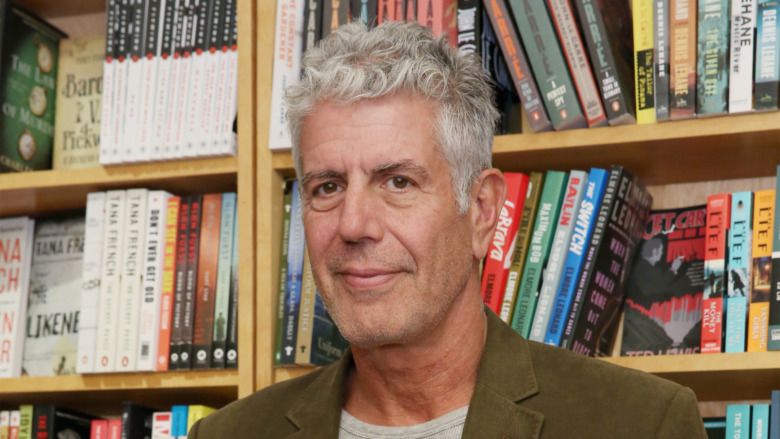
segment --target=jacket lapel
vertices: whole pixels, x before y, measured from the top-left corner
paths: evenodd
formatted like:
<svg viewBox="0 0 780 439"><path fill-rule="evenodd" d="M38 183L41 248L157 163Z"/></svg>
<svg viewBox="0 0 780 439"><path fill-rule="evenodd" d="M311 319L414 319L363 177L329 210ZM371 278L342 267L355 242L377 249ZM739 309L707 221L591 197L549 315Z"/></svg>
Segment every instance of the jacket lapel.
<svg viewBox="0 0 780 439"><path fill-rule="evenodd" d="M544 418L541 413L524 407L519 403L539 393L539 389L526 340L505 324L487 307L485 311L488 317L488 333L478 375L476 388L471 400L462 439L492 438L503 439L534 439L539 437Z"/></svg>

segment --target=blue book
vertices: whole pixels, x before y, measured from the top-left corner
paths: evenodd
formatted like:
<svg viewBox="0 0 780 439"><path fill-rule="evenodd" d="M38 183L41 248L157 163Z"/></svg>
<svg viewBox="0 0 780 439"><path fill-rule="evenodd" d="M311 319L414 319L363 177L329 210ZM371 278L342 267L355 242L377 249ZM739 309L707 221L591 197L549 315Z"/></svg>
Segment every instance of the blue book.
<svg viewBox="0 0 780 439"><path fill-rule="evenodd" d="M305 245L305 239L302 215L302 204L298 189L298 181L293 183L292 194L293 195L291 209L290 232L288 248L287 273L285 295L285 305L283 327L283 334L281 358L281 364L295 364L295 358L297 338L298 316L300 308L301 289L302 285Z"/></svg>
<svg viewBox="0 0 780 439"><path fill-rule="evenodd" d="M770 426L769 430L770 434L770 439L780 439L780 390L773 390L771 394L770 416L769 417Z"/></svg>
<svg viewBox="0 0 780 439"><path fill-rule="evenodd" d="M751 404L734 404L727 406L726 421L726 438L746 438L750 437Z"/></svg>
<svg viewBox="0 0 780 439"><path fill-rule="evenodd" d="M174 438L187 435L188 405L174 405L171 409L172 415L171 436Z"/></svg>
<svg viewBox="0 0 780 439"><path fill-rule="evenodd" d="M569 246L568 252L553 305L553 309L544 339L544 343L559 346L563 330L564 320L568 314L575 286L581 270L584 258L584 253L588 246L595 222L594 219L598 212L609 175L607 171L597 168L592 168L589 174L585 193L577 212L577 218Z"/></svg>
<svg viewBox="0 0 780 439"><path fill-rule="evenodd" d="M769 439L769 424L770 420L769 411L769 404L754 404L752 410L751 439Z"/></svg>
<svg viewBox="0 0 780 439"><path fill-rule="evenodd" d="M753 192L747 191L732 194L731 222L728 234L727 272L728 284L725 308L726 331L725 348L726 353L746 352L746 333L748 306L748 300L750 296L752 256L751 246L752 230Z"/></svg>

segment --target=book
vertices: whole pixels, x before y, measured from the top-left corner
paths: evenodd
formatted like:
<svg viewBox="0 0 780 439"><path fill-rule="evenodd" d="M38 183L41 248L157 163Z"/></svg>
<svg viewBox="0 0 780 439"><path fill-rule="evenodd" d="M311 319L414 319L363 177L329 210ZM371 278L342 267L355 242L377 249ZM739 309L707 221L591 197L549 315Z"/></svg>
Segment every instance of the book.
<svg viewBox="0 0 780 439"><path fill-rule="evenodd" d="M139 133L140 101L142 85L142 64L144 44L143 39L145 35L147 22L146 5L150 2L142 0L125 0L125 7L129 9L128 14L128 22L125 39L127 43L125 51L126 57L125 61L126 65L124 99L119 127L121 134L119 150L119 162L128 163L139 161L138 150L139 139L130 137L130 133Z"/></svg>
<svg viewBox="0 0 780 439"><path fill-rule="evenodd" d="M216 193L203 195L202 215L198 256L196 297L194 306L195 318L193 324L192 348L194 357L192 364L193 369L211 368L216 286L220 251L222 194Z"/></svg>
<svg viewBox="0 0 780 439"><path fill-rule="evenodd" d="M457 4L457 18L458 36L457 40L459 53L474 53L481 57L482 53L482 41L481 41L482 27L481 14L483 9L481 0L459 0Z"/></svg>
<svg viewBox="0 0 780 439"><path fill-rule="evenodd" d="M347 23L350 14L349 9L350 4L348 1L334 0L322 0L322 18L321 37L323 38L329 35L342 25Z"/></svg>
<svg viewBox="0 0 780 439"><path fill-rule="evenodd" d="M731 194L716 194L708 197L707 201L705 255L704 278L705 282L704 286L701 353L718 353L722 351L723 326L722 328L723 299L726 289L726 281L725 264L727 247L726 243L728 231L730 224Z"/></svg>
<svg viewBox="0 0 780 439"><path fill-rule="evenodd" d="M158 82L157 74L159 61L161 54L161 34L163 30L164 12L164 0L147 0L146 5L146 12L144 30L142 41L141 55L138 61L141 69L139 102L138 107L139 114L138 119L138 135L135 156L137 161L148 161L153 159L153 148L156 141L154 129L154 104L158 94L163 92L157 88Z"/></svg>
<svg viewBox="0 0 780 439"><path fill-rule="evenodd" d="M648 216L628 283L624 311L624 323L621 356L679 355L699 353L701 342L701 323L704 277L704 253L706 230L706 204L672 209L652 210Z"/></svg>
<svg viewBox="0 0 780 439"><path fill-rule="evenodd" d="M654 63L653 22L653 13L652 0L636 0L633 5L634 53L635 93L637 124L655 123L654 90L653 73Z"/></svg>
<svg viewBox="0 0 780 439"><path fill-rule="evenodd" d="M491 22L492 28L500 37L496 38L504 58L507 62L507 69L515 89L523 104L529 125L534 132L540 132L552 130L553 126L544 108L541 96L520 40L519 34L510 14L509 8L504 0L484 1L485 11Z"/></svg>
<svg viewBox="0 0 780 439"><path fill-rule="evenodd" d="M9 430L8 428L9 439L19 439L20 414L19 410L11 410L9 416Z"/></svg>
<svg viewBox="0 0 780 439"><path fill-rule="evenodd" d="M226 351L227 331L230 303L231 274L234 237L236 230L236 204L237 198L235 192L222 194L222 198L218 260L215 295L215 307L213 315L213 330L211 368L224 368Z"/></svg>
<svg viewBox="0 0 780 439"><path fill-rule="evenodd" d="M220 138L221 140L219 149L222 154L226 153L234 156L237 152L237 137L233 127L237 125L238 91L238 46L237 3L233 0L228 0L228 6L225 25L225 30L227 38L222 51L226 53L227 61L227 68L224 92L222 102L226 103L222 107L223 115L218 119L221 121Z"/></svg>
<svg viewBox="0 0 780 439"><path fill-rule="evenodd" d="M496 313L500 314L507 277L512 258L512 253L525 198L529 182L528 175L508 172L503 174L506 181L507 195L499 215L498 223L494 232L485 261L481 289L483 302Z"/></svg>
<svg viewBox="0 0 780 439"><path fill-rule="evenodd" d="M108 439L122 439L122 419L109 419L108 422Z"/></svg>
<svg viewBox="0 0 780 439"><path fill-rule="evenodd" d="M105 130L101 127L101 136L109 151L105 156L101 155L101 164L106 165L122 163L124 124L123 116L127 95L127 75L129 60L130 42L132 27L131 21L132 17L132 4L128 1L117 1L116 23L114 27L115 39L114 55L117 61L113 66L113 95L110 109L116 116L111 118L112 126ZM107 73L104 68L104 78ZM106 139L107 135L111 137Z"/></svg>
<svg viewBox="0 0 780 439"><path fill-rule="evenodd" d="M320 0L306 0L304 12L304 35L302 47L302 52L306 52L309 48L313 48L322 36L322 23L323 7ZM360 8L360 4L349 5L354 8ZM359 12L356 14L352 14L359 17L361 13ZM367 19L363 22L367 24ZM363 11L363 13L367 13L367 11Z"/></svg>
<svg viewBox="0 0 780 439"><path fill-rule="evenodd" d="M772 244L772 261L769 305L767 350L780 350L780 215L774 215L774 220ZM775 208L779 205L777 196L780 192L777 186L775 189ZM776 185L780 185L780 181L776 181ZM780 175L780 166L778 166L778 172Z"/></svg>
<svg viewBox="0 0 780 439"><path fill-rule="evenodd" d="M753 110L753 78L756 19L756 0L732 0L731 37L731 48L729 61L730 65L729 78L729 113L749 112Z"/></svg>
<svg viewBox="0 0 780 439"><path fill-rule="evenodd" d="M652 204L652 197L639 178L624 170L617 186L607 222L602 236L603 240L592 260L593 266L589 282L583 284L585 294L580 315L574 327L571 345L572 351L587 355L610 356L616 335L620 311L625 298L627 281L636 249L641 239L646 217Z"/></svg>
<svg viewBox="0 0 780 439"><path fill-rule="evenodd" d="M163 258L163 265L159 317L156 356L156 371L168 371L170 359L174 301L174 293L176 282L177 268L176 264L179 217L181 206L181 198L177 196L171 196L168 201L165 225L165 240Z"/></svg>
<svg viewBox="0 0 780 439"><path fill-rule="evenodd" d="M304 249L304 258L302 271L303 275L301 283L301 288L299 304L296 340L295 364L300 365L310 364L309 361L313 347L312 329L313 329L316 288L309 258L308 251Z"/></svg>
<svg viewBox="0 0 780 439"><path fill-rule="evenodd" d="M749 191L732 193L731 220L727 243L728 247L726 268L728 281L724 315L726 329L725 334L725 353L746 352L746 333L748 313L748 299L750 295L751 276L750 271L752 264L751 249L752 229L753 193Z"/></svg>
<svg viewBox="0 0 780 439"><path fill-rule="evenodd" d="M769 412L769 404L753 404L752 408L751 425L751 439L769 439L769 425L770 421Z"/></svg>
<svg viewBox="0 0 780 439"><path fill-rule="evenodd" d="M190 200L189 220L187 233L186 264L183 299L181 313L181 338L179 342L179 354L178 369L191 369L193 362L193 333L197 291L198 273L200 261L200 244L203 204L203 195L191 195Z"/></svg>
<svg viewBox="0 0 780 439"><path fill-rule="evenodd" d="M104 419L92 419L89 439L108 439L108 421Z"/></svg>
<svg viewBox="0 0 780 439"><path fill-rule="evenodd" d="M606 113L610 125L623 125L636 123L634 102L633 55L633 40L632 20L626 20L631 14L628 2L615 2L605 3L594 0L578 0L573 2L575 6L580 30L585 40L588 52L588 56Z"/></svg>
<svg viewBox="0 0 780 439"><path fill-rule="evenodd" d="M108 0L106 4L106 26L105 55L103 64L100 129L100 133L102 140L99 145L99 153L98 157L100 165L106 165L115 162L114 148L114 122L119 116L115 111L114 103L117 84L119 78L117 74L118 57L118 33L121 5L120 0Z"/></svg>
<svg viewBox="0 0 780 439"><path fill-rule="evenodd" d="M172 417L171 412L154 412L152 418L152 432L151 439L170 439L171 437Z"/></svg>
<svg viewBox="0 0 780 439"><path fill-rule="evenodd" d="M120 276L119 307L118 319L111 324L118 324L116 344L117 354L116 371L135 371L137 365L139 326L142 297L143 274L142 265L145 258L145 244L147 220L148 189L136 189L127 189L126 198L126 208L122 254L122 263Z"/></svg>
<svg viewBox="0 0 780 439"><path fill-rule="evenodd" d="M190 51L190 80L187 96L187 110L181 144L183 157L204 157L210 153L209 137L204 132L203 127L207 125L201 118L205 105L204 101L207 72L207 65L209 56L207 40L210 34L213 21L213 11L214 1L196 0L194 15L195 24L192 29L194 34Z"/></svg>
<svg viewBox="0 0 780 439"><path fill-rule="evenodd" d="M0 319L3 329L0 333L0 378L17 377L22 375L23 346L25 337L25 323L27 312L29 290L30 266L33 250L34 220L24 217L0 219Z"/></svg>
<svg viewBox="0 0 780 439"><path fill-rule="evenodd" d="M28 376L48 376L76 374L77 353L81 290L82 263L84 255L85 218L81 213L74 216L65 216L42 219L36 222L31 268L27 314L26 335L24 343L23 370Z"/></svg>
<svg viewBox="0 0 780 439"><path fill-rule="evenodd" d="M174 33L178 19L178 9L177 4L182 0L165 0L164 4L160 10L161 16L159 20L160 29L159 33L158 50L159 56L155 58L153 62L156 66L156 89L152 105L154 106L150 139L149 160L161 160L165 157L168 137L168 128L171 123L171 105L175 102L173 96L175 86L172 86L175 56L175 38Z"/></svg>
<svg viewBox="0 0 780 439"><path fill-rule="evenodd" d="M238 304L239 270L239 251L238 253L239 241L238 214L236 213L233 237L231 260L230 281L228 316L227 326L226 355L225 367L229 369L236 369L238 365L238 358L237 354L238 342Z"/></svg>
<svg viewBox="0 0 780 439"><path fill-rule="evenodd" d="M223 136L227 142L229 133L222 130L224 123L222 119L228 110L229 102L227 91L227 83L233 81L227 77L231 62L231 55L230 50L235 2L224 0L218 0L211 3L209 12L212 23L207 40L207 49L208 53L204 91L204 100L200 108L200 120L203 127L203 136L197 140L201 142L200 149L201 154L216 155L221 155L230 150L222 147Z"/></svg>
<svg viewBox="0 0 780 439"><path fill-rule="evenodd" d="M592 168L589 173L584 193L577 212L576 218L566 256L554 302L551 317L545 333L544 342L558 347L561 339L564 321L568 313L571 303L577 278L581 269L585 251L593 229L594 217L598 211L607 181L608 174L604 169Z"/></svg>
<svg viewBox="0 0 780 439"><path fill-rule="evenodd" d="M35 405L33 409L33 415L32 438L82 437L87 438L90 434L92 421L94 417L72 410L49 404L44 405Z"/></svg>
<svg viewBox="0 0 780 439"><path fill-rule="evenodd" d="M729 0L720 0L716 1L700 1L698 7L698 42L697 51L698 57L697 74L696 113L701 116L706 116L723 114L728 111L728 102L729 90L728 86L729 70L728 64L730 20L729 7Z"/></svg>
<svg viewBox="0 0 780 439"><path fill-rule="evenodd" d="M277 0L277 10L274 43L274 57L272 81L269 137L268 144L270 149L289 149L291 145L291 139L289 134L285 117L286 107L284 100L284 94L287 87L299 81L303 39L302 33L305 2L293 0ZM382 6L380 2L379 24L382 19Z"/></svg>
<svg viewBox="0 0 780 439"><path fill-rule="evenodd" d="M305 246L305 240L303 226L301 200L297 181L294 181L292 191L291 215L289 245L287 263L287 275L285 289L285 305L281 365L294 364L297 341L297 330L301 291L301 285L304 273L303 269Z"/></svg>
<svg viewBox="0 0 780 439"><path fill-rule="evenodd" d="M556 295L561 279L563 267L571 239L577 214L587 181L588 174L583 171L572 170L569 175L568 181L562 202L553 237L547 264L544 270L541 287L529 334L529 339L534 341L543 342L550 322Z"/></svg>
<svg viewBox="0 0 780 439"><path fill-rule="evenodd" d="M703 425L705 429L708 439L726 439L726 420L725 416L721 417L707 417L703 418Z"/></svg>
<svg viewBox="0 0 780 439"><path fill-rule="evenodd" d="M10 411L6 410L2 410L4 411L0 411L0 438L7 439L9 435L10 423Z"/></svg>
<svg viewBox="0 0 780 439"><path fill-rule="evenodd" d="M351 0L351 17L354 19L358 19L369 27L375 26L377 22L377 2L370 1L372 2L357 0ZM416 0L408 0L413 5L406 10L412 15L408 19L413 21L416 20Z"/></svg>
<svg viewBox="0 0 780 439"><path fill-rule="evenodd" d="M688 0L670 0L670 30L672 37L670 43L670 52L672 56L670 62L670 119L675 120L695 117L696 108L697 58L696 54L697 46L697 2Z"/></svg>
<svg viewBox="0 0 780 439"><path fill-rule="evenodd" d="M207 416L215 411L215 409L204 405L189 405L188 409L187 420L187 433L194 423L203 418Z"/></svg>
<svg viewBox="0 0 780 439"><path fill-rule="evenodd" d="M767 343L770 291L771 287L775 198L775 190L755 191L754 198L752 253L751 288L748 321L748 329L747 352L767 351Z"/></svg>
<svg viewBox="0 0 780 439"><path fill-rule="evenodd" d="M733 438L750 437L751 405L747 404L731 404L726 406L726 438Z"/></svg>
<svg viewBox="0 0 780 439"><path fill-rule="evenodd" d="M769 429L771 438L776 439L780 431L780 390L772 390L771 393L770 416L769 415L770 422Z"/></svg>
<svg viewBox="0 0 780 439"><path fill-rule="evenodd" d="M24 404L19 406L20 417L19 424L19 439L32 439L33 421L33 406L29 404Z"/></svg>
<svg viewBox="0 0 780 439"><path fill-rule="evenodd" d="M190 212L192 197L188 196L181 199L177 230L175 260L175 271L174 280L172 316L168 370L174 370L179 368L179 361L181 353L183 318L184 297L186 288L187 256L189 223L190 223Z"/></svg>
<svg viewBox="0 0 780 439"><path fill-rule="evenodd" d="M544 3L530 0L510 0L509 4L518 30L541 95L543 104L555 130L586 127L587 123L575 93L575 89L551 20ZM518 91L518 95L522 95L523 91Z"/></svg>
<svg viewBox="0 0 780 439"><path fill-rule="evenodd" d="M173 438L186 437L188 431L187 424L189 406L185 405L174 405L171 409L171 435Z"/></svg>
<svg viewBox="0 0 780 439"><path fill-rule="evenodd" d="M64 39L60 40L57 84L58 96L55 110L52 169L76 169L97 166L99 158L102 92L103 86L102 80L104 53L106 45L105 34L85 37Z"/></svg>
<svg viewBox="0 0 780 439"><path fill-rule="evenodd" d="M532 228L537 212L542 191L543 173L533 172L529 177L528 188L526 192L516 236L514 240L514 248L512 252L512 261L507 274L506 287L504 291L500 317L505 323L509 323L512 317L523 270L531 240Z"/></svg>
<svg viewBox="0 0 780 439"><path fill-rule="evenodd" d="M653 1L654 61L654 85L655 113L657 121L665 121L669 119L669 98L670 63L669 59L671 55L670 48L670 10L669 12L670 5L669 0Z"/></svg>
<svg viewBox="0 0 780 439"><path fill-rule="evenodd" d="M277 318L274 337L275 337L275 344L274 367L281 366L282 344L284 330L285 310L285 299L287 271L290 232L292 193L292 182L288 181L284 183L284 194L283 215L279 264L279 273L277 295Z"/></svg>
<svg viewBox="0 0 780 439"><path fill-rule="evenodd" d="M585 54L585 49L573 15L574 13L569 0L547 0L548 10L555 26L564 55L570 71L583 113L589 127L606 126L608 123L605 111L589 64Z"/></svg>
<svg viewBox="0 0 780 439"><path fill-rule="evenodd" d="M511 322L512 328L522 335L527 338L530 331L541 286L542 277L555 231L556 221L559 215L568 177L567 173L559 171L548 171L545 176L537 215L534 225L527 257L525 262Z"/></svg>
<svg viewBox="0 0 780 439"><path fill-rule="evenodd" d="M97 339L102 261L102 251L104 235L104 223L106 212L106 192L92 192L87 195L84 242L84 255L82 263L80 309L79 316L78 339L76 372L81 374L95 372L95 352Z"/></svg>
<svg viewBox="0 0 780 439"><path fill-rule="evenodd" d="M152 431L152 420L155 409L128 401L123 401L121 405L121 438L125 439L134 438L147 438L151 437Z"/></svg>
<svg viewBox="0 0 780 439"><path fill-rule="evenodd" d="M780 90L780 29L777 25L777 16L780 12L780 3L776 0L758 0L758 5L756 25L757 30L756 35L754 86L754 106L756 111L769 110L774 110L778 108L778 94Z"/></svg>

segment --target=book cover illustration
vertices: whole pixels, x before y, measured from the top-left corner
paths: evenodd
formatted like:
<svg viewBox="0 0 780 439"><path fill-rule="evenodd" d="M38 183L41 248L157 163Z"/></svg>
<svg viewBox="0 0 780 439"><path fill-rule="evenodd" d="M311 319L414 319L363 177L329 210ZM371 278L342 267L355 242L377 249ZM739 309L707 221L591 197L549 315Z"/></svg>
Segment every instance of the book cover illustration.
<svg viewBox="0 0 780 439"><path fill-rule="evenodd" d="M68 375L76 373L78 339L78 328L81 298L81 279L84 251L85 219L83 215L48 219L38 221L36 225L30 279L30 290L23 361L23 371L30 376L43 376Z"/></svg>
<svg viewBox="0 0 780 439"><path fill-rule="evenodd" d="M621 356L631 356L691 354L700 352L702 303L704 279L704 249L706 205L651 211L648 217L629 281L624 309L625 315Z"/></svg>
<svg viewBox="0 0 780 439"><path fill-rule="evenodd" d="M698 44L697 48L698 58L698 65L697 100L696 111L698 115L715 115L727 112L728 108L728 66L730 18L729 9L729 0L719 0L717 1L703 1L699 2Z"/></svg>

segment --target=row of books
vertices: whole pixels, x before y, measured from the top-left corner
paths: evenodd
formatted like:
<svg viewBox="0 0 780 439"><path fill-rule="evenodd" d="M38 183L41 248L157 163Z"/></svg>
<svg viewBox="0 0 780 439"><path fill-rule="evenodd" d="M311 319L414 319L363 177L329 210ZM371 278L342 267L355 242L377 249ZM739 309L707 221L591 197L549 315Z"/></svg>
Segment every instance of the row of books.
<svg viewBox="0 0 780 439"><path fill-rule="evenodd" d="M286 182L284 190L284 208L282 241L281 245L277 316L274 365L279 366L311 365L322 366L332 363L341 357L348 345L326 311L319 293L315 285L305 244L301 201L297 180L293 182Z"/></svg>
<svg viewBox="0 0 780 439"><path fill-rule="evenodd" d="M0 315L6 327L0 334L0 377L31 376L120 371L159 371L196 368L235 368L237 364L237 264L236 193L176 196L163 191L130 189L89 193L85 213L38 219L19 217L0 220Z"/></svg>
<svg viewBox="0 0 780 439"><path fill-rule="evenodd" d="M100 134L100 161L102 165L212 156L236 155L236 140L233 127L237 106L237 74L238 70L236 0L205 1L149 0L120 1L109 0L106 9L107 23Z"/></svg>
<svg viewBox="0 0 780 439"><path fill-rule="evenodd" d="M730 404L726 406L726 417L710 417L702 419L709 439L736 439L740 438L763 439L780 439L780 391L773 390L771 396L771 403L741 404Z"/></svg>
<svg viewBox="0 0 780 439"><path fill-rule="evenodd" d="M159 411L149 407L126 401L121 404L121 418L104 419L54 405L21 405L18 410L0 411L0 439L69 438L111 439L134 438L169 439L186 438L188 431L195 422L216 410L205 405L174 405L167 411Z"/></svg>
<svg viewBox="0 0 780 439"><path fill-rule="evenodd" d="M610 171L594 168L588 173L580 170L524 174L506 172L507 196L485 261L481 287L483 302L523 336L532 340L563 347L585 355L609 355L613 345L625 291L625 282L630 271L645 219L650 209L652 198L639 179L620 166L613 166Z"/></svg>

